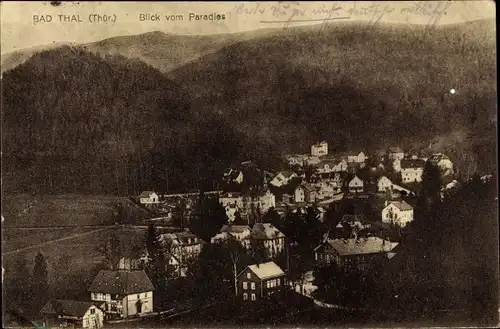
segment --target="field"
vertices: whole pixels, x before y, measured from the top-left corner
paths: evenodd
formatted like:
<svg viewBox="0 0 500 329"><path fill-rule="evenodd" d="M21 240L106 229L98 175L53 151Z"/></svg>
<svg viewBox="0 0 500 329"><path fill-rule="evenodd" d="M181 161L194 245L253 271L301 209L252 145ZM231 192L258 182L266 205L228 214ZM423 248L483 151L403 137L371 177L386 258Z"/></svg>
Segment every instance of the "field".
<svg viewBox="0 0 500 329"><path fill-rule="evenodd" d="M121 256L129 256L140 251L143 246L144 230L116 225L116 206L120 203L125 206L128 214L140 219L146 215L145 211L125 197L69 195L43 196L17 195L12 197L4 197L2 213L6 221L2 223L2 260L7 276L14 279L11 284L15 284L16 277L30 275L16 270L15 261L20 258L26 260L27 271L32 272L36 253L40 252L44 255L47 265L50 290L65 298L82 298L96 273L103 265L106 260L101 247L114 236L119 238Z"/></svg>
<svg viewBox="0 0 500 329"><path fill-rule="evenodd" d="M133 203L127 197L105 196L69 195L34 196L24 194L11 197L3 197L2 201L3 205L2 214L5 218L4 227L36 227L73 226L77 227L82 226L113 225L116 219L117 206L120 204L124 205L130 215L136 218L142 218L147 215L144 210Z"/></svg>
<svg viewBox="0 0 500 329"><path fill-rule="evenodd" d="M26 258L28 269L32 269L36 253L41 252L47 260L49 284L53 290L56 286L60 290L65 291L65 294L77 297L87 289L93 279L93 275L105 259L100 250L101 246L115 234L120 240L120 247L122 255L127 256L141 248L144 231L140 229L117 227L106 227L102 228L80 230L76 229L65 229L46 231L41 234L36 234L32 232L22 232L22 236L16 237L11 231L4 235L8 236L3 247L3 265L7 271L15 271L14 262L18 258ZM73 236L77 236L59 241L46 243L39 247L8 253L18 248L14 246L37 244L50 239ZM16 273L13 275L26 275L26 273Z"/></svg>

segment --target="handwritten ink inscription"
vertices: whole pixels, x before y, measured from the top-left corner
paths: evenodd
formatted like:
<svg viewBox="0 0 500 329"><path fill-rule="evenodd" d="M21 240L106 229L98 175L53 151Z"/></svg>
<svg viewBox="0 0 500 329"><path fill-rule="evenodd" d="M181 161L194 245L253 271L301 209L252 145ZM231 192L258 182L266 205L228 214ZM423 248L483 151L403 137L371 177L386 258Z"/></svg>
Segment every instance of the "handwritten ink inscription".
<svg viewBox="0 0 500 329"><path fill-rule="evenodd" d="M399 18L404 17L408 23L415 19L421 21L423 17L428 17L427 24L430 27L435 27L453 4L453 2L434 2L422 1L408 5L395 2L387 4L377 3L368 4L365 2L350 2L352 3L338 2L324 3L313 5L297 2L257 3L240 3L235 5L232 12L237 16L255 16L261 18L261 23L275 23L282 24L283 28L288 28L292 23L309 22L322 22L325 24L333 20L343 19L354 20L361 20L366 21L370 24L375 24L381 22L389 15Z"/></svg>

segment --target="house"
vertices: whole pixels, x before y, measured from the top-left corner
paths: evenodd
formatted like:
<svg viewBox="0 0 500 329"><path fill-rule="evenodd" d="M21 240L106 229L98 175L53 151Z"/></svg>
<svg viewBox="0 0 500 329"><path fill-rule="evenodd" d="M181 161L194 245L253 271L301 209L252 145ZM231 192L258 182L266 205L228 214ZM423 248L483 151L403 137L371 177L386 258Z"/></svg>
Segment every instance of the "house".
<svg viewBox="0 0 500 329"><path fill-rule="evenodd" d="M328 143L324 141L320 142L311 146L311 156L315 156L318 157L328 155Z"/></svg>
<svg viewBox="0 0 500 329"><path fill-rule="evenodd" d="M239 184L241 184L243 181L243 175L242 171L233 169L229 169L228 171L224 173L224 180L227 182L233 182Z"/></svg>
<svg viewBox="0 0 500 329"><path fill-rule="evenodd" d="M202 240L192 233L186 230L186 231L163 234L160 237L162 242L168 246L172 257L169 261L173 268L177 276L185 276L188 267L192 262L196 260L201 252L203 243Z"/></svg>
<svg viewBox="0 0 500 329"><path fill-rule="evenodd" d="M270 184L276 187L281 187L288 184L290 180L299 176L294 172L289 170L287 171L283 171L278 173L270 182Z"/></svg>
<svg viewBox="0 0 500 329"><path fill-rule="evenodd" d="M256 240L262 241L267 250L269 258L273 258L279 255L284 251L285 245L285 235L270 223L256 223L253 227L251 233L250 238Z"/></svg>
<svg viewBox="0 0 500 329"><path fill-rule="evenodd" d="M340 192L340 188L337 184L333 183L320 182L317 186L317 198L321 200L323 199L332 198L335 194Z"/></svg>
<svg viewBox="0 0 500 329"><path fill-rule="evenodd" d="M442 153L435 153L429 157L427 161L436 166L440 169L442 176L448 176L453 175L454 171L453 170L453 164L449 158L449 157L445 155Z"/></svg>
<svg viewBox="0 0 500 329"><path fill-rule="evenodd" d="M425 161L421 160L417 160L411 159L413 160L401 160L401 177L403 183L420 182L422 181L422 176L424 169L425 165Z"/></svg>
<svg viewBox="0 0 500 329"><path fill-rule="evenodd" d="M387 223L393 223L402 227L406 226L409 222L413 221L413 217L414 213L413 207L403 200L404 201L386 201L385 206L382 211L382 222Z"/></svg>
<svg viewBox="0 0 500 329"><path fill-rule="evenodd" d="M142 204L158 204L160 203L159 198L159 196L153 191L143 191L139 196L139 202Z"/></svg>
<svg viewBox="0 0 500 329"><path fill-rule="evenodd" d="M292 155L288 155L285 157L288 162L288 165L291 167L297 166L302 167L304 164L304 162L308 156L307 154L305 155L299 154L296 154Z"/></svg>
<svg viewBox="0 0 500 329"><path fill-rule="evenodd" d="M302 184L297 187L294 191L294 199L295 203L300 203L307 202L311 203L315 202L318 196L317 197L317 192L315 188L311 185L307 184Z"/></svg>
<svg viewBox="0 0 500 329"><path fill-rule="evenodd" d="M139 316L153 312L153 295L154 287L149 278L143 270L135 271L127 271L121 270L115 271L101 270L95 278L89 288L91 295L91 301L102 304L108 319L117 318L128 318L132 316Z"/></svg>
<svg viewBox="0 0 500 329"><path fill-rule="evenodd" d="M237 275L237 296L240 300L252 302L257 302L261 300L266 299L272 294L277 292L287 287L286 276L283 270L275 263L271 261L265 263L249 265Z"/></svg>
<svg viewBox="0 0 500 329"><path fill-rule="evenodd" d="M376 183L378 192L384 192L391 188L392 187L392 183L390 179L385 176L382 176L378 178Z"/></svg>
<svg viewBox="0 0 500 329"><path fill-rule="evenodd" d="M250 227L246 225L224 225L221 229L219 234L215 235L211 240L212 243L218 243L228 241L229 239L233 239L241 244L245 248L249 248L250 244L250 236L252 231Z"/></svg>
<svg viewBox="0 0 500 329"><path fill-rule="evenodd" d="M104 311L97 306L98 303L83 301L66 300L52 299L42 309L40 312L43 317L43 328L56 327L61 326L66 327L95 329L103 327L103 322L105 315Z"/></svg>
<svg viewBox="0 0 500 329"><path fill-rule="evenodd" d="M224 208L229 205L234 205L240 208L243 208L243 197L241 193L237 193L229 192L223 194L219 196L219 202Z"/></svg>
<svg viewBox="0 0 500 329"><path fill-rule="evenodd" d="M347 171L348 167L348 162L344 159L338 159L336 163L334 167L333 166L333 171L336 172L343 172Z"/></svg>
<svg viewBox="0 0 500 329"><path fill-rule="evenodd" d="M397 159L402 160L404 159L405 155L404 151L401 148L397 147L390 147L387 153L388 155L389 160L393 160Z"/></svg>
<svg viewBox="0 0 500 329"><path fill-rule="evenodd" d="M398 244L377 237L371 236L359 238L358 237L350 238L330 239L327 237L324 238L322 243L314 249L315 259L318 265L337 264L340 268L345 270L356 269L363 272L368 270L372 264L376 263L388 258L389 254Z"/></svg>
<svg viewBox="0 0 500 329"><path fill-rule="evenodd" d="M244 213L248 213L252 209L259 210L262 215L270 209L276 207L276 200L275 195L268 190L264 192L261 191L257 192L253 192L243 197L243 206L242 208Z"/></svg>
<svg viewBox="0 0 500 329"><path fill-rule="evenodd" d="M353 178L348 181L348 191L351 193L358 193L363 192L364 188L364 184L362 180L357 176L354 176Z"/></svg>
<svg viewBox="0 0 500 329"><path fill-rule="evenodd" d="M365 154L361 151L352 151L347 153L347 162L362 163L364 163L367 158Z"/></svg>
<svg viewBox="0 0 500 329"><path fill-rule="evenodd" d="M316 156L308 156L305 160L305 165L310 166L316 166L320 164L321 160Z"/></svg>

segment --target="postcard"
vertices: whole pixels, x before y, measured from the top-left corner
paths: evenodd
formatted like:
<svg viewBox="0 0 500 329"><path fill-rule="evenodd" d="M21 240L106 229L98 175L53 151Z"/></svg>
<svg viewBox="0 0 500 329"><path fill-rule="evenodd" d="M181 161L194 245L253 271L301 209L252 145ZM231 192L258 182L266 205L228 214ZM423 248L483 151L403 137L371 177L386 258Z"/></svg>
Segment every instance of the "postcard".
<svg viewBox="0 0 500 329"><path fill-rule="evenodd" d="M139 328L247 326L322 327L498 327L499 307L496 21L494 1L395 1L149 2L17 1L1 3L2 217L2 265L3 327Z"/></svg>

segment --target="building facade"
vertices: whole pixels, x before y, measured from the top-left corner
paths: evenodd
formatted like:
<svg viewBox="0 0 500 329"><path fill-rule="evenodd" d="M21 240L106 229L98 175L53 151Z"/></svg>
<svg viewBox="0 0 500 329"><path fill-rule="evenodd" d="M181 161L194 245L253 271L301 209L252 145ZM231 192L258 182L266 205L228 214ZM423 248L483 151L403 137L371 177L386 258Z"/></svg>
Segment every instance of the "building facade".
<svg viewBox="0 0 500 329"><path fill-rule="evenodd" d="M237 276L237 296L241 301L255 303L266 299L273 294L284 289L287 285L285 272L280 267L273 262L267 262L260 264L256 264L248 266L241 272Z"/></svg>

